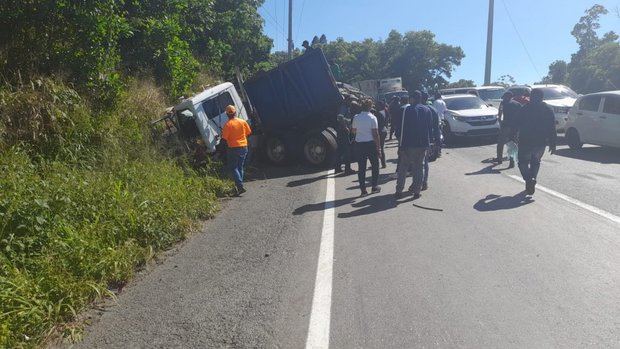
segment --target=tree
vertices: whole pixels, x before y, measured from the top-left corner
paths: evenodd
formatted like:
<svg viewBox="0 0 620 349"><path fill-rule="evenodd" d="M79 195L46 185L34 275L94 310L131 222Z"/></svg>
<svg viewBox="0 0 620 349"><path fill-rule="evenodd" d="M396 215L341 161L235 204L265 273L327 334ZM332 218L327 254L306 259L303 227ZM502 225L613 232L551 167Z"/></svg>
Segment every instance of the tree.
<svg viewBox="0 0 620 349"><path fill-rule="evenodd" d="M554 84L565 84L567 80L568 70L568 65L565 61L561 60L557 60L550 64L549 68L549 72L547 76L543 79L543 83Z"/></svg>
<svg viewBox="0 0 620 349"><path fill-rule="evenodd" d="M258 63L268 60L272 42L263 32L263 20L257 10L265 0L121 0L70 1L66 0L40 0L18 1L0 1L0 75L10 82L41 75L61 75L83 91L87 91L98 100L113 101L121 91L123 75L153 75L175 98L187 91L199 70L207 70L223 78L231 78L235 67L247 72L255 69Z"/></svg>
<svg viewBox="0 0 620 349"><path fill-rule="evenodd" d="M556 61L550 65L548 74L542 81L549 83L566 83L574 90L581 93L588 93L614 89L618 89L620 85L620 45L618 41L619 37L614 31L606 32L601 38L597 32L600 28L600 16L608 14L608 10L600 5L596 5L587 10L585 14L574 27L571 33L579 45L579 50L571 56L570 62Z"/></svg>
<svg viewBox="0 0 620 349"><path fill-rule="evenodd" d="M474 81L472 80L460 79L460 80L450 83L445 87L448 88L459 88L472 87L476 87L476 85Z"/></svg>
<svg viewBox="0 0 620 349"><path fill-rule="evenodd" d="M401 76L404 84L409 89L433 89L446 86L454 68L459 65L464 56L461 48L436 42L434 33L427 31L413 31L402 34L397 31L393 30L384 41L368 39L361 41L348 42L341 38L326 44L323 48L328 59L340 65L344 81L350 82L362 80Z"/></svg>
<svg viewBox="0 0 620 349"><path fill-rule="evenodd" d="M492 83L492 85L504 86L505 87L511 86L516 84L516 80L515 79L512 75L508 74L504 75L502 75L498 80L498 81Z"/></svg>

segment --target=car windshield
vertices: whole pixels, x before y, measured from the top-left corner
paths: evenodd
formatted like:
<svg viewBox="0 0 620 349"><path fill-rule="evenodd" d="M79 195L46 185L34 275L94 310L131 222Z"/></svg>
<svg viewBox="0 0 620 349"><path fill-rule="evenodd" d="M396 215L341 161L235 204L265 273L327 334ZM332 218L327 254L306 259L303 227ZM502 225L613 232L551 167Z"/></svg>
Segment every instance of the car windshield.
<svg viewBox="0 0 620 349"><path fill-rule="evenodd" d="M554 100L568 98L576 98L579 96L574 91L568 88L564 87L545 87L540 89L543 91L544 96L544 100Z"/></svg>
<svg viewBox="0 0 620 349"><path fill-rule="evenodd" d="M458 111L463 110L478 109L482 109L486 107L485 102L481 99L477 97L473 96L469 97L468 95L463 97L459 97L447 99L445 101L448 109Z"/></svg>
<svg viewBox="0 0 620 349"><path fill-rule="evenodd" d="M490 89L478 90L478 91L480 98L486 101L491 100L497 100L502 99L503 94L505 93L505 89L501 88L497 88L499 89Z"/></svg>

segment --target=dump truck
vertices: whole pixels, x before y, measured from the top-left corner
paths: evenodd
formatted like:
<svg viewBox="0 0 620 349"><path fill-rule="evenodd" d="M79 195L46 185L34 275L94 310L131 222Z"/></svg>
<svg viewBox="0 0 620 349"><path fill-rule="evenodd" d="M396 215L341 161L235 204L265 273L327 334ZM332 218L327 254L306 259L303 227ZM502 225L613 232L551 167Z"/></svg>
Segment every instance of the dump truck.
<svg viewBox="0 0 620 349"><path fill-rule="evenodd" d="M355 82L352 85L378 101L383 100L389 101L393 96L399 97L408 96L408 91L403 88L402 78L398 77L392 78L378 79Z"/></svg>
<svg viewBox="0 0 620 349"><path fill-rule="evenodd" d="M345 101L344 94L348 100L363 98L364 94L350 86L335 81L322 50L317 49L308 52L267 72L260 73L246 81L239 79L238 84L241 95L232 83L228 82L212 87L193 97L185 99L170 109L165 117L155 122L166 125L165 134L174 135L185 143L187 148L191 149L199 145L204 147L207 153L213 154L218 152L220 145L220 133L227 120L224 110L227 105L235 105L239 113L239 117L250 121L254 134L250 141L253 152L260 152L271 163L279 165L302 159L313 165L323 167L331 164L337 150L337 133L335 128L337 117Z"/></svg>

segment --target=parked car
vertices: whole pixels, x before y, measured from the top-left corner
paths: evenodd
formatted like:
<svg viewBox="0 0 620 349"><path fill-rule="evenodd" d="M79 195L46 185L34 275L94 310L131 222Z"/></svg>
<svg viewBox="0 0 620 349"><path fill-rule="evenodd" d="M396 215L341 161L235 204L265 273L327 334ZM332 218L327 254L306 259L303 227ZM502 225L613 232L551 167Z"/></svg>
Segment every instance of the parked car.
<svg viewBox="0 0 620 349"><path fill-rule="evenodd" d="M443 97L448 110L444 115L445 120L444 135L447 140L453 139L456 136L465 136L469 137L476 136L490 136L499 134L498 108L487 106L487 103L480 98L476 96L468 94L461 94L457 95L447 95Z"/></svg>
<svg viewBox="0 0 620 349"><path fill-rule="evenodd" d="M478 94L481 99L485 101L488 105L493 107L498 108L502 100L502 97L506 90L503 86L483 86L479 87L456 88L439 90L442 95L467 94L474 89Z"/></svg>
<svg viewBox="0 0 620 349"><path fill-rule="evenodd" d="M508 91L512 92L516 98L523 95L526 91L531 92L532 89L539 89L543 90L544 96L544 101L553 108L556 122L556 130L559 132L564 132L569 113L579 95L568 87L561 85L544 84L544 85L513 86L508 88Z"/></svg>
<svg viewBox="0 0 620 349"><path fill-rule="evenodd" d="M590 94L580 97L570 111L566 125L566 137L568 144L571 149L580 149L584 143L605 146L616 147L620 147L620 91L605 92Z"/></svg>

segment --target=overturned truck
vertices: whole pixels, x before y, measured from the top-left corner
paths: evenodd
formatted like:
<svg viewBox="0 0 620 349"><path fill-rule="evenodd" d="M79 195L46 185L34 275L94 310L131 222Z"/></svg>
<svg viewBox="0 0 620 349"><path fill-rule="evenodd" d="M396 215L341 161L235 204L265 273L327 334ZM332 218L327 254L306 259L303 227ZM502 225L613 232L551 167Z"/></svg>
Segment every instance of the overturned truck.
<svg viewBox="0 0 620 349"><path fill-rule="evenodd" d="M250 120L254 134L251 144L253 151L260 151L269 162L279 165L302 159L315 166L326 166L330 165L337 150L337 135L335 127L338 113L342 113L346 95L347 102L365 97L362 93L351 86L335 82L328 64L322 50L313 50L305 54L281 65L270 71L259 74L244 82L239 78L239 87L246 100L243 102L233 83L226 83L210 88L191 98L185 99L176 106L170 109L166 117L157 121L164 121L169 135L173 134L189 147L204 147L204 152L212 154L216 153L220 144L220 133L227 120L224 110L228 104L235 105L241 118Z"/></svg>

